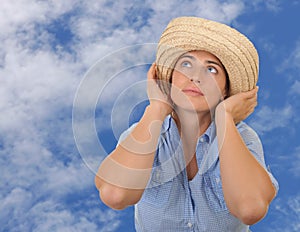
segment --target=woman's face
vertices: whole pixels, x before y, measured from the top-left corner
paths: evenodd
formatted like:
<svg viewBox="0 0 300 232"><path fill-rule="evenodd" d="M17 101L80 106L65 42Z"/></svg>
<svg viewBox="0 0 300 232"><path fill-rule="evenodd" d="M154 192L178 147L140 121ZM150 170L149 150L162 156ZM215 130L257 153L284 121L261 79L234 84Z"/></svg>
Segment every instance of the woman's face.
<svg viewBox="0 0 300 232"><path fill-rule="evenodd" d="M214 110L217 105L226 95L226 72L219 59L210 53L205 51L192 51L181 56L178 60L175 66L172 77L171 98L175 105L183 109L198 112L207 112L211 110Z"/></svg>

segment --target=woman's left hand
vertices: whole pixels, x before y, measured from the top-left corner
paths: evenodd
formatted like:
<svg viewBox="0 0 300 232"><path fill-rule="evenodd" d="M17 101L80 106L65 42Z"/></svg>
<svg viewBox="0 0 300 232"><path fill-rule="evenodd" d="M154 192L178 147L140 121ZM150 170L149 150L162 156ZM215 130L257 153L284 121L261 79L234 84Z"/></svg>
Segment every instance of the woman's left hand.
<svg viewBox="0 0 300 232"><path fill-rule="evenodd" d="M219 103L217 107L216 108L216 113L219 113L224 112L229 113L232 117L235 123L236 124L241 121L247 118L254 110L257 105L257 98L258 86L255 87L255 88L251 90L246 92L242 92L229 97L223 101Z"/></svg>

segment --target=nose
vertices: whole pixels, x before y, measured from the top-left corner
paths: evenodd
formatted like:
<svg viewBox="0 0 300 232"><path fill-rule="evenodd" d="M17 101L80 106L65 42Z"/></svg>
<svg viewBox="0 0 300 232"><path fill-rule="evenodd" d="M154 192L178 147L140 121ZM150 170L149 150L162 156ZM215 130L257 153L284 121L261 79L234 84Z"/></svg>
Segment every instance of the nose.
<svg viewBox="0 0 300 232"><path fill-rule="evenodd" d="M202 82L199 80L195 80L192 78L190 78L190 81L193 82L200 84Z"/></svg>
<svg viewBox="0 0 300 232"><path fill-rule="evenodd" d="M190 77L189 76L190 81L195 83L199 84L201 83L201 79L203 79L207 76L207 72L205 68L203 67L199 67L199 69L194 71Z"/></svg>

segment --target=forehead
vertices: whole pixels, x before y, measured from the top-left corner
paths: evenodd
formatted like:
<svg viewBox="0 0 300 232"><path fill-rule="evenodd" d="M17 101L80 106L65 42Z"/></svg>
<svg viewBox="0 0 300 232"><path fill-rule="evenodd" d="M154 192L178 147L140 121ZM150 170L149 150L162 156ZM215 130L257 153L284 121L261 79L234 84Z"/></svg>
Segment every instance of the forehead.
<svg viewBox="0 0 300 232"><path fill-rule="evenodd" d="M197 51L192 51L185 53L177 60L176 65L177 65L180 60L187 58L185 59L190 59L192 63L193 62L198 63L202 65L213 64L219 66L223 72L227 75L226 69L222 63L216 56L209 52L201 50L195 50Z"/></svg>
<svg viewBox="0 0 300 232"><path fill-rule="evenodd" d="M189 57L193 59L194 58L201 61L207 60L216 62L221 64L220 60L214 55L211 53L206 51L199 50L195 51L191 51L184 54L179 58L185 57Z"/></svg>

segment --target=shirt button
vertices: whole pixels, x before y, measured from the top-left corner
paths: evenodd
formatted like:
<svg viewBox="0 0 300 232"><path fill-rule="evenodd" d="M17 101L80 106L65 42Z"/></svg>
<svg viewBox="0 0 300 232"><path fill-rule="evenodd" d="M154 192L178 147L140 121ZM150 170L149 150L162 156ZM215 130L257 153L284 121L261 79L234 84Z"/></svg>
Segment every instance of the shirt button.
<svg viewBox="0 0 300 232"><path fill-rule="evenodd" d="M202 136L200 139L200 142L204 143L202 142L204 142L204 138Z"/></svg>
<svg viewBox="0 0 300 232"><path fill-rule="evenodd" d="M156 175L156 176L157 181L160 177L160 172L157 172Z"/></svg>
<svg viewBox="0 0 300 232"><path fill-rule="evenodd" d="M193 224L190 222L188 222L187 225L189 228L192 228Z"/></svg>

